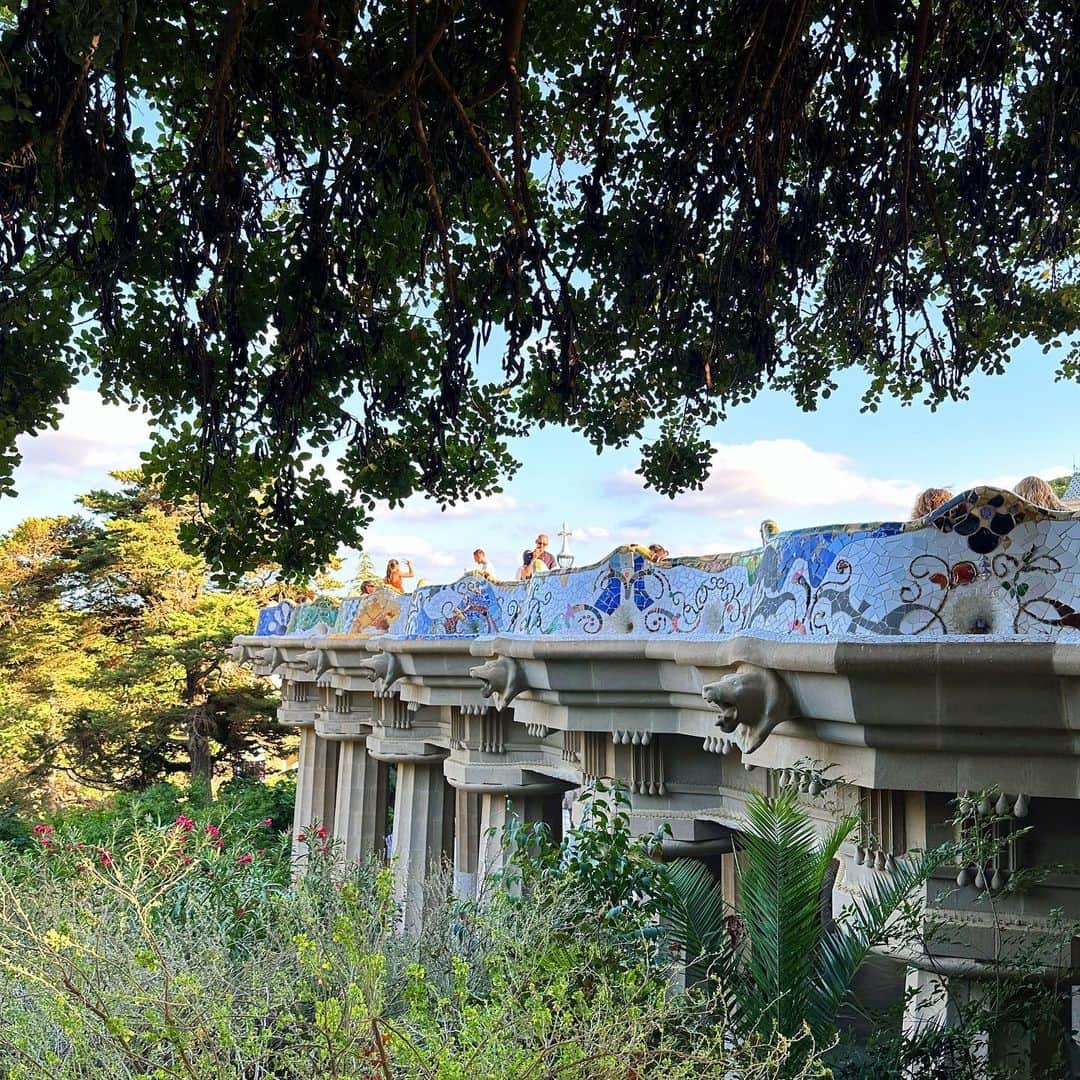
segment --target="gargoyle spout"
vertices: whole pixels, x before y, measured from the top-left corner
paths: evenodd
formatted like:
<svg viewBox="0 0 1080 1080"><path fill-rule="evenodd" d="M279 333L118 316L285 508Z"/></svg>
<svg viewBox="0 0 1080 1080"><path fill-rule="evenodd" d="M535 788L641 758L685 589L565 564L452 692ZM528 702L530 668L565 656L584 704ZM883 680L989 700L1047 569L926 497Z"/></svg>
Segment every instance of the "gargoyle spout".
<svg viewBox="0 0 1080 1080"><path fill-rule="evenodd" d="M758 749L776 726L794 716L791 694L785 682L775 671L748 664L740 664L735 671L702 687L702 697L719 712L717 726L738 745L743 753L750 753Z"/></svg>
<svg viewBox="0 0 1080 1080"><path fill-rule="evenodd" d="M381 652L371 657L364 659L357 664L358 673L372 681L375 695L381 697L386 695L392 685L404 675L399 658L393 653Z"/></svg>
<svg viewBox="0 0 1080 1080"><path fill-rule="evenodd" d="M518 661L510 657L500 656L470 669L469 674L483 684L482 695L491 699L496 708L501 710L507 707L528 685L523 667Z"/></svg>
<svg viewBox="0 0 1080 1080"><path fill-rule="evenodd" d="M300 659L314 673L317 680L331 667L329 655L325 649L319 649L315 648L302 653Z"/></svg>

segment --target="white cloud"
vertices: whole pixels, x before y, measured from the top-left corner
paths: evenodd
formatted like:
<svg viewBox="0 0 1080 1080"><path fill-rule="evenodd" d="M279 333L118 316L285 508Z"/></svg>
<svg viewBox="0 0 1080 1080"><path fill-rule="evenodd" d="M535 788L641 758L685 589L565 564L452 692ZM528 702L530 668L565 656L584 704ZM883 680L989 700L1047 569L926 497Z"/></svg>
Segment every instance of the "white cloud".
<svg viewBox="0 0 1080 1080"><path fill-rule="evenodd" d="M583 541L598 540L608 539L611 535L610 530L601 526L576 526L571 528L572 538Z"/></svg>
<svg viewBox="0 0 1080 1080"><path fill-rule="evenodd" d="M879 479L860 472L855 462L846 455L819 451L798 439L773 439L740 444L714 443L712 472L703 490L682 494L669 508L724 518L767 515L791 509L859 505L875 511L906 512L921 486L913 483ZM609 478L608 489L612 495L641 494L643 480L628 469Z"/></svg>
<svg viewBox="0 0 1080 1080"><path fill-rule="evenodd" d="M1020 479L1030 475L1038 476L1048 481L1064 476L1071 476L1073 471L1072 467L1060 464L1055 466L1023 472L1018 471L1013 474L1000 474L988 480L979 480L974 482L1011 490Z"/></svg>
<svg viewBox="0 0 1080 1080"><path fill-rule="evenodd" d="M426 538L410 534L391 534L374 531L365 536L363 550L370 555L401 559L414 559L426 565L445 567L455 565L460 559L435 547ZM417 567L417 572L423 576L422 567Z"/></svg>
<svg viewBox="0 0 1080 1080"><path fill-rule="evenodd" d="M424 521L445 518L458 519L478 517L490 513L508 513L519 509L519 502L511 496L499 493L481 497L467 502L460 503L442 510L437 503L430 500L417 500L390 512L399 520Z"/></svg>
<svg viewBox="0 0 1080 1080"><path fill-rule="evenodd" d="M102 472L139 466L139 452L148 447L149 427L143 415L103 402L95 391L76 388L69 392L69 403L63 408L63 417L57 430L47 430L36 437L24 436L17 441L23 456L22 470L27 474L70 476L85 472Z"/></svg>

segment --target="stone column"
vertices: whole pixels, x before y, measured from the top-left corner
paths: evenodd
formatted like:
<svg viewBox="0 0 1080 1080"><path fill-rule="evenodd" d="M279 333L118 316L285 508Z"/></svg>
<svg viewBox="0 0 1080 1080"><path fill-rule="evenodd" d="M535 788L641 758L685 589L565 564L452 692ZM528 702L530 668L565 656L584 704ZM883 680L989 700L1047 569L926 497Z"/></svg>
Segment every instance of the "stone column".
<svg viewBox="0 0 1080 1080"><path fill-rule="evenodd" d="M905 1039L914 1039L933 1029L942 1030L961 1022L961 1011L964 1005L977 999L980 993L979 981L953 975L947 976L909 964L907 969L905 1003L902 1028ZM990 1032L978 1032L971 1036L971 1058L982 1063L989 1070L991 1055ZM1008 1068L1008 1075L1017 1076L1026 1075L1014 1068Z"/></svg>
<svg viewBox="0 0 1080 1080"><path fill-rule="evenodd" d="M476 894L481 832L481 797L475 792L457 789L455 793L455 840L454 863L454 890L456 897L471 898Z"/></svg>
<svg viewBox="0 0 1080 1080"><path fill-rule="evenodd" d="M306 855L307 845L299 842L297 838L306 832L309 825L316 821L330 832L334 830L337 781L338 744L319 737L312 725L299 726L299 756L297 774L297 788L293 827L293 859L301 862Z"/></svg>
<svg viewBox="0 0 1080 1080"><path fill-rule="evenodd" d="M363 862L374 856L385 856L388 768L386 764L369 757L365 738L347 740L339 742L336 797L334 812L335 834L341 844L340 856L344 862Z"/></svg>
<svg viewBox="0 0 1080 1080"><path fill-rule="evenodd" d="M481 797L480 840L477 893L482 894L484 884L488 877L506 868L509 852L504 845L504 830L511 816L524 823L547 823L553 841L559 843L562 837L562 791L542 790L538 792L510 795L506 792L483 793Z"/></svg>
<svg viewBox="0 0 1080 1080"><path fill-rule="evenodd" d="M398 760L394 822L394 874L396 895L403 908L403 919L406 930L415 931L420 928L425 892L431 871L445 859L451 858L454 832L454 792L445 781L441 761L434 762Z"/></svg>

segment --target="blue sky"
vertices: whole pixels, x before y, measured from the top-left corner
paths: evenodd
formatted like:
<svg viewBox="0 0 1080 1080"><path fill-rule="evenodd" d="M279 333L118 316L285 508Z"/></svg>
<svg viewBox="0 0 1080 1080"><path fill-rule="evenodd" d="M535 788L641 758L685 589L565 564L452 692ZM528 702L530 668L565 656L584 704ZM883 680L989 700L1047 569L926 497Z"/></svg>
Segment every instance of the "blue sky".
<svg viewBox="0 0 1080 1080"><path fill-rule="evenodd" d="M597 454L575 433L548 428L514 444L523 467L499 495L444 512L418 498L402 509L378 513L364 544L381 569L387 557L411 558L420 578L450 580L470 564L472 548L482 546L503 576L513 576L522 551L541 529L554 536L564 519L574 534L569 543L579 565L599 558L618 543L659 541L674 554L708 553L753 547L762 518L772 517L785 529L824 523L904 517L916 490L932 485L957 488L976 483L1010 484L1030 472L1050 477L1069 471L1080 450L1080 384L1053 381L1058 357L1023 346L1003 376L975 378L968 401L946 404L933 414L923 405L904 407L888 401L875 415L858 412L865 378L856 373L840 378L840 389L814 413L801 413L786 396L770 392L737 409L709 434L717 449L713 474L704 491L669 500L644 491L634 472L638 462L634 449ZM134 465L147 437L142 416L100 404L90 386L75 390L60 430L19 442L26 459L16 475L18 497L0 499L0 532L24 517L71 512L76 494L106 483L108 470Z"/></svg>

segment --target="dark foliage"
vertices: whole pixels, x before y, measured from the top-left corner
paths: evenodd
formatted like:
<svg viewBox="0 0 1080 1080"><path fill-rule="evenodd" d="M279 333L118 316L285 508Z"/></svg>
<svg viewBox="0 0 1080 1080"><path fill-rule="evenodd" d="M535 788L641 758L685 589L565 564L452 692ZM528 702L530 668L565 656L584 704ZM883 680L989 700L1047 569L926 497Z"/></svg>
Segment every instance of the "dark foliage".
<svg viewBox="0 0 1080 1080"><path fill-rule="evenodd" d="M844 367L866 371L868 408L886 394L932 402L962 395L974 371L999 372L1020 339L1062 349L1061 369L1071 377L1079 362L1060 343L1075 332L1080 44L1067 6L1046 0L897 0L736 4L712 0L458 4L351 0L237 0L227 7L194 0L28 0L6 18L0 54L0 485L15 463L14 436L47 426L79 372L94 370L108 398L145 404L162 427L153 462L172 494L199 492L207 520L186 537L233 571L263 558L292 571L324 563L341 541L356 543L373 499L399 500L416 490L450 502L493 490L514 467L505 440L532 423L570 424L600 449L645 437L642 474L668 495L702 482L711 458L702 430L769 383L811 409ZM346 490L335 490L314 460L329 446L341 453Z"/></svg>

